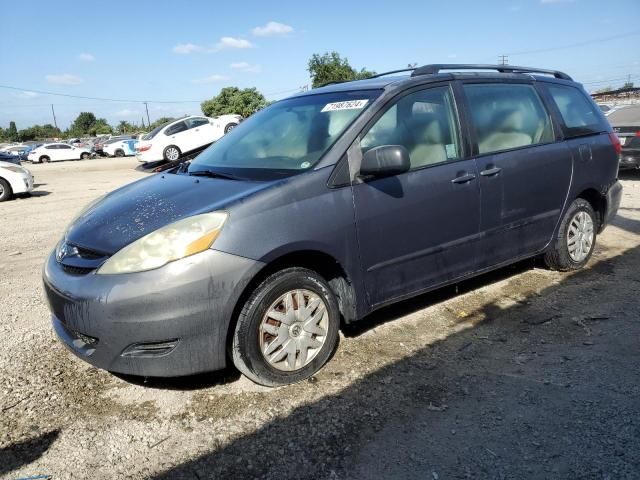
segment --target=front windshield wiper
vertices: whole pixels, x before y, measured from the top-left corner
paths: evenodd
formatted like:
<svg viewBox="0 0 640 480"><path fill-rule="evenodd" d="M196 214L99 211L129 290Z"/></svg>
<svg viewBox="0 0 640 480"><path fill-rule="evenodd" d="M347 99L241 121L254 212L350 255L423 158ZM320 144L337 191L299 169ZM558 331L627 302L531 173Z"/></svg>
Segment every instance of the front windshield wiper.
<svg viewBox="0 0 640 480"><path fill-rule="evenodd" d="M211 178L218 178L232 180L240 180L240 178L230 175L210 170L198 170L194 171L187 172L191 176L203 176Z"/></svg>

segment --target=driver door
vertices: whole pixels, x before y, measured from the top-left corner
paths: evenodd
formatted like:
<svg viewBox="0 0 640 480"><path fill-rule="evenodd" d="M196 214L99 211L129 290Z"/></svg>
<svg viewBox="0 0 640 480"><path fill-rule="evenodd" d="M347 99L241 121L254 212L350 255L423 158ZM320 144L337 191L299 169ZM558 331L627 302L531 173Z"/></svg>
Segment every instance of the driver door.
<svg viewBox="0 0 640 480"><path fill-rule="evenodd" d="M358 154L380 145L401 145L407 148L411 163L411 170L399 175L381 178L358 178L352 185L355 208L356 225L368 299L372 306L409 296L459 277L475 269L480 220L480 195L476 162L472 159L466 159L462 146L458 117L453 93L449 85L441 85L412 92L404 96L387 108L360 138Z"/></svg>

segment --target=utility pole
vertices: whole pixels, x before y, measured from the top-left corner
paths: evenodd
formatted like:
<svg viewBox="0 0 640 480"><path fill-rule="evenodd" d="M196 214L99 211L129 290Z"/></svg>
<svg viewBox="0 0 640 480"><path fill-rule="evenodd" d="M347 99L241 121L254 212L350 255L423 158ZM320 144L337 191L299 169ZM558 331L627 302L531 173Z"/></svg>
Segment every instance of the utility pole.
<svg viewBox="0 0 640 480"><path fill-rule="evenodd" d="M148 121L148 125L150 125L150 121L148 109L148 102L144 102L144 104L146 109L147 119Z"/></svg>
<svg viewBox="0 0 640 480"><path fill-rule="evenodd" d="M508 55L500 55L499 58L499 63L502 65L508 65Z"/></svg>
<svg viewBox="0 0 640 480"><path fill-rule="evenodd" d="M54 109L54 105L52 104L51 103L51 108L53 116L54 125L57 130L58 128L55 113Z"/></svg>

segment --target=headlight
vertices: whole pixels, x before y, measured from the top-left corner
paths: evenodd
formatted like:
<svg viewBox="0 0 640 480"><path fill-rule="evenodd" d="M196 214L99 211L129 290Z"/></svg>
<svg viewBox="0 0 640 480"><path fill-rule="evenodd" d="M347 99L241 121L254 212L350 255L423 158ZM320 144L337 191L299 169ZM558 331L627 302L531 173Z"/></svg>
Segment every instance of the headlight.
<svg viewBox="0 0 640 480"><path fill-rule="evenodd" d="M187 257L199 253L208 249L219 235L228 216L227 212L215 212L189 217L178 221L161 228L137 240L119 251L106 261L98 270L97 274L114 274L140 272L161 267L172 261Z"/></svg>

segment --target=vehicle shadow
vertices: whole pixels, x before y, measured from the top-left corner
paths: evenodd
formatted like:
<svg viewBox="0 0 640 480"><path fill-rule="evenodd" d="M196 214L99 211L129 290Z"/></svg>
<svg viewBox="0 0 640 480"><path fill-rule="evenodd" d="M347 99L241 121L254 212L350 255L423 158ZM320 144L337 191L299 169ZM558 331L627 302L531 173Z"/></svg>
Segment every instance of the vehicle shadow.
<svg viewBox="0 0 640 480"><path fill-rule="evenodd" d="M0 475L5 474L35 461L43 455L57 439L60 433L60 429L56 429L21 442L14 443L6 447L0 448Z"/></svg>
<svg viewBox="0 0 640 480"><path fill-rule="evenodd" d="M475 320L459 332L432 342L352 382L347 388L299 407L286 416L279 416L257 430L217 447L214 441L209 451L153 477L158 479L197 478L604 478L613 471L611 478L632 478L637 475L640 407L640 360L637 347L640 325L637 321L637 300L619 292L621 284L636 281L635 272L640 262L640 247L635 247L618 256L593 264L590 268L565 276L525 302L505 307L491 302L468 315ZM273 391L270 402L310 386L293 386ZM378 314L384 322L403 311L388 309ZM321 372L315 384L331 381L331 372ZM607 264L608 275L604 275L600 263ZM410 308L419 308L423 300L417 300ZM629 225L637 234L640 225Z"/></svg>
<svg viewBox="0 0 640 480"><path fill-rule="evenodd" d="M126 382L134 385L143 386L147 388L167 390L178 390L185 391L200 390L230 383L239 379L241 375L235 368L229 367L225 369L217 371L181 377L171 377L167 378L155 377L145 377L115 373L111 373L115 376Z"/></svg>

